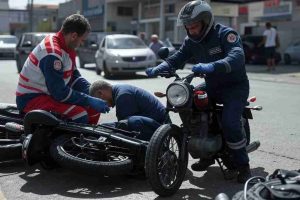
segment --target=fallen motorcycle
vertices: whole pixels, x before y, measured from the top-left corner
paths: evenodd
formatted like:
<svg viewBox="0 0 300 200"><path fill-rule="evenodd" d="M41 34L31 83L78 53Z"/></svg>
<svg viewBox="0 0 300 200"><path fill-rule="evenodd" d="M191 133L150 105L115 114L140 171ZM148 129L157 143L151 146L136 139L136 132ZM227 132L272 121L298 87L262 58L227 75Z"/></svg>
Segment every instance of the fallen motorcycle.
<svg viewBox="0 0 300 200"><path fill-rule="evenodd" d="M15 105L9 104L0 104L0 161L19 159L24 159L29 166L39 163L46 169L51 169L58 165L82 172L86 172L107 175L116 175L137 172L143 170L145 154L148 142L135 138L139 133L111 127L103 125L94 126L85 124L74 123L58 118L55 114L41 110L35 110L30 112L23 116L19 113Z"/></svg>
<svg viewBox="0 0 300 200"><path fill-rule="evenodd" d="M146 153L145 166L146 174L154 191L161 196L169 196L175 193L181 185L185 176L188 162L188 153L195 159L215 159L220 167L225 179L231 179L234 166L224 139L221 124L221 120L223 105L209 103L206 92L200 88L194 87L191 83L194 78L202 76L193 73L181 78L173 71L169 72L162 72L158 75L167 78L175 77L175 79L167 88L165 94L161 93L156 93L157 96L162 97L166 96L167 100L167 111L170 112L178 113L182 122L179 126L172 124L165 124L158 128L151 139ZM251 110L261 110L262 106L246 106L241 121L242 130L247 140L247 145L246 150L249 153L257 149L260 145L259 141L250 143L250 129L248 120L253 118ZM160 58L165 58L168 53L168 49L161 48L159 52ZM248 100L251 102L255 101L255 97Z"/></svg>

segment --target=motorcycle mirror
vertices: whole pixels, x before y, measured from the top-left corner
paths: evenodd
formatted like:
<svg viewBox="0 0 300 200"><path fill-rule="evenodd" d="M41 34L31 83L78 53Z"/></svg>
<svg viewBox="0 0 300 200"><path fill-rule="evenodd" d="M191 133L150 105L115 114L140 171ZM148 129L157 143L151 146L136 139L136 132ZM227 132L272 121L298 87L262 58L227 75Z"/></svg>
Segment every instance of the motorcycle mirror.
<svg viewBox="0 0 300 200"><path fill-rule="evenodd" d="M161 98L166 96L167 95L161 92L154 92L154 95L157 97Z"/></svg>
<svg viewBox="0 0 300 200"><path fill-rule="evenodd" d="M166 47L161 47L158 51L158 53L157 53L160 58L164 60L168 57L169 53L169 49Z"/></svg>

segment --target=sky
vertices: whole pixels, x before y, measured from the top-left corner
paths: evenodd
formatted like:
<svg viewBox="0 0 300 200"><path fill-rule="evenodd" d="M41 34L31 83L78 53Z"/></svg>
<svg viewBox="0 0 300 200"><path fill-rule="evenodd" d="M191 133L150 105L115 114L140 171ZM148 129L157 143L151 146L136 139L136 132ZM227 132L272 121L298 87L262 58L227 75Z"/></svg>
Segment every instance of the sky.
<svg viewBox="0 0 300 200"><path fill-rule="evenodd" d="M9 0L9 4L10 8L15 9L25 9L27 4L28 0ZM60 3L68 1L69 0L33 0L34 4L36 3L37 4L47 4L58 5Z"/></svg>

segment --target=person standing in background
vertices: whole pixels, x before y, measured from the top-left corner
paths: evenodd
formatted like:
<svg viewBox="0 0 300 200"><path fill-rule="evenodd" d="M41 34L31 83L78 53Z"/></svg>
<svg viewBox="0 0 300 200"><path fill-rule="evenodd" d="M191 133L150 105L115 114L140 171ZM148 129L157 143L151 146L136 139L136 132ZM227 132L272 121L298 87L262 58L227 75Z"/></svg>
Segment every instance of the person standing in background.
<svg viewBox="0 0 300 200"><path fill-rule="evenodd" d="M279 40L276 29L272 27L271 23L267 21L266 25L266 29L263 34L263 39L259 45L258 45L259 47L264 44L265 51L265 55L267 60L267 71L270 71L275 70L275 59L276 47L279 47Z"/></svg>
<svg viewBox="0 0 300 200"><path fill-rule="evenodd" d="M158 54L157 54L159 49L164 46L162 42L162 41L159 40L158 35L154 34L151 36L151 43L149 44L149 48L154 52L157 58L158 58Z"/></svg>

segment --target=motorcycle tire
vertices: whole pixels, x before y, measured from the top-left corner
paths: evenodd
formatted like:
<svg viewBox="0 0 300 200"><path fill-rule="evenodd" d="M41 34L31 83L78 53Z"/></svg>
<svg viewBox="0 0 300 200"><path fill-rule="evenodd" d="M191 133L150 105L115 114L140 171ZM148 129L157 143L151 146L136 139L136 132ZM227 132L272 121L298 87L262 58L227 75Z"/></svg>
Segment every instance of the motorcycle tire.
<svg viewBox="0 0 300 200"><path fill-rule="evenodd" d="M3 161L8 161L13 160L22 159L22 145L21 143L11 144L1 144L1 141L0 144L0 162Z"/></svg>
<svg viewBox="0 0 300 200"><path fill-rule="evenodd" d="M172 124L164 124L157 129L151 139L146 152L145 167L146 175L151 186L154 192L159 195L164 197L173 195L180 187L184 179L186 173L188 161L188 153L186 145L183 145L183 135L179 127ZM175 173L175 178L171 184L167 185L164 181L169 177L163 175L163 172L172 173L172 177L174 174L174 172L167 171L170 169L169 166L165 172L163 168L161 172L160 169L167 165L173 164L169 161L174 161L174 157L177 161L177 165ZM173 139L177 144L178 148L178 156L170 150L170 141ZM161 162L164 162L163 157L170 159L162 165L164 166L159 166ZM165 142L169 140L169 143L167 147ZM167 151L162 152L164 147Z"/></svg>
<svg viewBox="0 0 300 200"><path fill-rule="evenodd" d="M90 160L77 157L71 154L65 150L64 145L66 142L70 141L70 136L63 135L56 138L52 143L50 147L50 154L54 161L56 161L60 166L72 169L72 170L89 173L95 175L95 174L108 175L114 176L117 175L126 174L130 172L133 168L133 163L131 159L127 157L122 160L116 161L106 161Z"/></svg>

